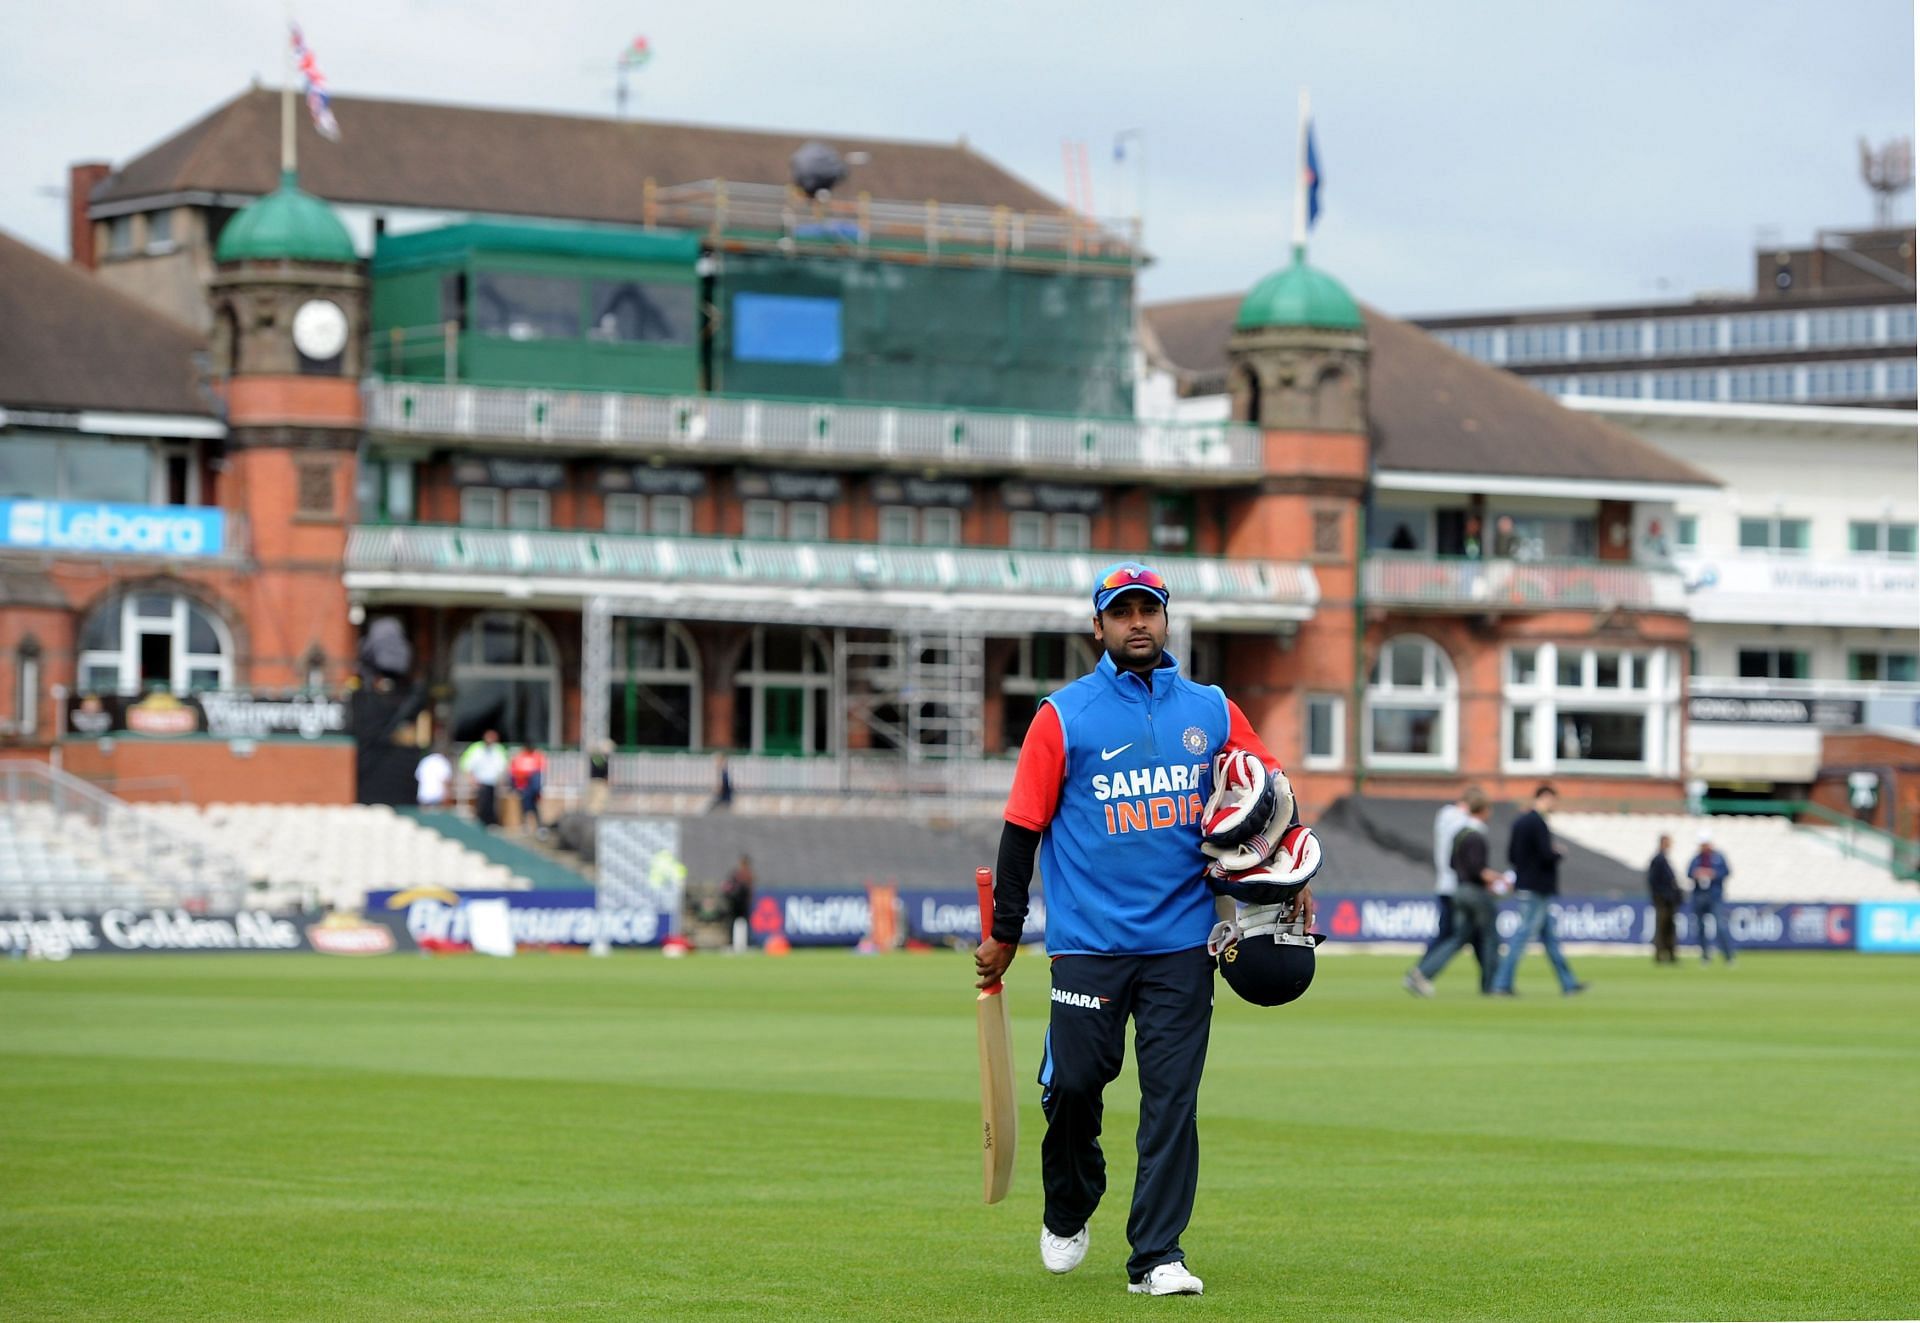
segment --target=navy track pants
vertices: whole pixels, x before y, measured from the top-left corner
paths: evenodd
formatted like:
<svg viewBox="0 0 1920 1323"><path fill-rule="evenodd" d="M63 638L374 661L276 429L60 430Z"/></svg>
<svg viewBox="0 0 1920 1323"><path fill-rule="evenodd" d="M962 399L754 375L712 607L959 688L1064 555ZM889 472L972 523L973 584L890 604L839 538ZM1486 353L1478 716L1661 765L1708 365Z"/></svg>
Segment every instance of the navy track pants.
<svg viewBox="0 0 1920 1323"><path fill-rule="evenodd" d="M1201 949L1151 956L1061 955L1051 961L1053 1003L1039 1080L1048 1127L1041 1147L1046 1227L1056 1235L1072 1236L1086 1224L1106 1191L1105 1160L1100 1145L1104 1087L1118 1077L1124 1058L1127 1021L1133 1020L1142 1105L1137 1138L1138 1168L1127 1233L1132 1250L1127 1273L1136 1282L1155 1266L1184 1258L1179 1242L1191 1216L1198 1174L1197 1095L1206 1056L1211 1017L1213 960Z"/></svg>

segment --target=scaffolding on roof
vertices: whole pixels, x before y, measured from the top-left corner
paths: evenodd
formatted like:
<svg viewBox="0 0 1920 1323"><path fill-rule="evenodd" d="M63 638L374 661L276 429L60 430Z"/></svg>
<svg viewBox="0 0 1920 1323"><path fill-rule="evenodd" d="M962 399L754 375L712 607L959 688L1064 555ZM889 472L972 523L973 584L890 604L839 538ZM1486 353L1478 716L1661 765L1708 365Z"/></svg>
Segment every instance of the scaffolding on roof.
<svg viewBox="0 0 1920 1323"><path fill-rule="evenodd" d="M1100 219L1067 208L1056 212L1024 212L1000 206L873 200L869 195L809 197L795 187L711 180L661 187L647 180L643 195L643 220L647 226L701 231L716 248L853 251L865 256L962 264L1076 266L1131 270L1145 263L1138 219Z"/></svg>

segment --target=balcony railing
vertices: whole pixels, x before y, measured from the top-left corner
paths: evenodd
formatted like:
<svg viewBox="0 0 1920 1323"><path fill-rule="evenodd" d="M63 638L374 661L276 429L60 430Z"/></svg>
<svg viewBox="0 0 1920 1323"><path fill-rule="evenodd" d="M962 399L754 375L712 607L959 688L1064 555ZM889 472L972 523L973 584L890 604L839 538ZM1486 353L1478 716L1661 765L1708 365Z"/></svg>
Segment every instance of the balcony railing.
<svg viewBox="0 0 1920 1323"><path fill-rule="evenodd" d="M975 597L1085 599L1096 572L1110 559L1097 554L976 547L936 548L833 542L798 544L720 538L631 536L591 532L497 530L419 525L354 527L349 535L347 571L510 576L515 579L580 580L605 593L608 584L726 585L774 590L835 589L859 592L910 591ZM1171 557L1157 562L1176 601L1184 605L1246 609L1278 619L1305 618L1319 598L1312 570L1298 563Z"/></svg>
<svg viewBox="0 0 1920 1323"><path fill-rule="evenodd" d="M1528 612L1558 609L1625 610L1684 613L1688 599L1681 577L1675 572L1616 562L1489 560L1385 553L1369 553L1364 572L1364 595L1371 604L1480 612Z"/></svg>
<svg viewBox="0 0 1920 1323"><path fill-rule="evenodd" d="M1689 678L1689 695L1719 697L1788 696L1803 699L1874 700L1920 701L1920 682L1900 681L1862 681L1823 679L1742 678L1696 674Z"/></svg>
<svg viewBox="0 0 1920 1323"><path fill-rule="evenodd" d="M728 775L737 794L757 795L861 795L883 797L933 793L990 799L1002 804L1012 784L1016 760L1011 757L981 757L911 762L902 754L878 752L811 756L782 756L740 752L727 754ZM715 792L716 768L713 752L654 750L615 753L610 760L609 773L612 790L707 795ZM550 751L547 787L559 793L584 791L586 784L586 757L577 750Z"/></svg>
<svg viewBox="0 0 1920 1323"><path fill-rule="evenodd" d="M788 458L958 468L1100 472L1107 475L1180 475L1184 482L1245 482L1263 471L1260 430L1246 424L1153 422L888 405L583 391L375 379L364 384L369 430L376 434L429 437L453 441L673 453L716 459Z"/></svg>

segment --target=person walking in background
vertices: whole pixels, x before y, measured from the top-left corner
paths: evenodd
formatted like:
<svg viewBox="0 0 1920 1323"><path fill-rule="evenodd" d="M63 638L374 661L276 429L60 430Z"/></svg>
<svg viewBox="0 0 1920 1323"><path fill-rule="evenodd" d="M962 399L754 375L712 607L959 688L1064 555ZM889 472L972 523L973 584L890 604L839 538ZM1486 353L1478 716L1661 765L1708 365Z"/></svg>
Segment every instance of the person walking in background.
<svg viewBox="0 0 1920 1323"><path fill-rule="evenodd" d="M528 743L511 760L509 771L513 787L519 797L522 817L522 832L538 835L542 829L540 814L545 775L547 768L546 758L534 743Z"/></svg>
<svg viewBox="0 0 1920 1323"><path fill-rule="evenodd" d="M611 757L615 747L611 740L601 740L593 747L588 759L588 791L586 809L589 814L596 817L605 812L610 795L610 771Z"/></svg>
<svg viewBox="0 0 1920 1323"><path fill-rule="evenodd" d="M1516 820L1509 837L1508 860L1515 875L1515 890L1523 894L1524 906L1520 926L1515 932L1496 973L1492 990L1495 995L1513 996L1516 970L1529 943L1538 937L1566 996L1585 991L1587 985L1577 980L1561 952L1551 902L1558 891L1558 869L1565 849L1554 842L1547 818L1558 799L1553 785L1543 783L1536 789L1532 808Z"/></svg>
<svg viewBox="0 0 1920 1323"><path fill-rule="evenodd" d="M497 799L499 784L508 773L508 757L496 730L487 729L481 740L469 746L460 758L460 770L468 776L474 786L476 819L485 827L497 827L500 822Z"/></svg>
<svg viewBox="0 0 1920 1323"><path fill-rule="evenodd" d="M1676 933L1675 918L1680 899L1680 892L1676 876L1667 857L1672 845L1672 836L1663 833L1659 839L1657 852L1648 864L1647 881L1654 919L1653 943L1655 963L1676 963Z"/></svg>
<svg viewBox="0 0 1920 1323"><path fill-rule="evenodd" d="M726 754L720 752L716 757L716 778L715 797L709 808L709 812L731 810L734 796L734 787Z"/></svg>
<svg viewBox="0 0 1920 1323"><path fill-rule="evenodd" d="M1457 888L1451 904L1452 920L1448 938L1430 947L1421 961L1404 979L1405 986L1419 997L1433 996L1433 980L1464 945L1473 947L1483 972L1492 970L1497 962L1496 903L1492 889L1502 876L1490 867L1490 850L1485 823L1491 808L1485 794L1477 787L1468 789L1460 805L1463 819L1450 846L1449 869L1456 876ZM1483 981L1482 994L1489 992Z"/></svg>
<svg viewBox="0 0 1920 1323"><path fill-rule="evenodd" d="M1469 798L1480 793L1477 787L1470 787L1457 798L1442 805L1434 819L1434 856L1438 918L1436 934L1424 953L1428 956L1447 942L1453 932L1455 898L1459 881L1451 863L1459 832L1470 821ZM1489 990L1497 961L1497 942L1494 956L1489 958L1478 943L1469 943L1480 966L1480 984L1483 992Z"/></svg>
<svg viewBox="0 0 1920 1323"><path fill-rule="evenodd" d="M449 787L454 775L453 766L440 747L436 745L417 763L415 771L417 805L423 809L442 809L447 803Z"/></svg>
<svg viewBox="0 0 1920 1323"><path fill-rule="evenodd" d="M755 879L749 855L742 854L737 864L721 887L723 910L728 921L732 948L737 953L746 951L749 945L750 931L749 924Z"/></svg>
<svg viewBox="0 0 1920 1323"><path fill-rule="evenodd" d="M1686 869L1693 888L1690 907L1694 919L1702 964L1709 964L1711 956L1707 924L1710 918L1713 922L1714 939L1727 963L1733 963L1734 951L1724 900L1724 885L1731 872L1725 856L1712 846L1710 829L1703 828L1699 834L1699 849Z"/></svg>

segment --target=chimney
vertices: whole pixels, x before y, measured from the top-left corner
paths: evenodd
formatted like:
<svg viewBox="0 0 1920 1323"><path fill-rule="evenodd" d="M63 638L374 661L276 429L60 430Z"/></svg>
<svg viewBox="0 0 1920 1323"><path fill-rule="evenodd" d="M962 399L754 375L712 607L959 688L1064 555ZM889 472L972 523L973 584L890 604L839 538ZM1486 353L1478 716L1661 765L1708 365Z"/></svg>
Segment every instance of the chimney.
<svg viewBox="0 0 1920 1323"><path fill-rule="evenodd" d="M89 199L94 187L112 174L111 164L104 162L85 162L70 165L68 195L70 264L91 271L98 265L93 226L89 216Z"/></svg>

